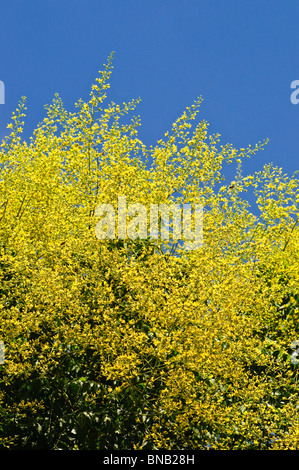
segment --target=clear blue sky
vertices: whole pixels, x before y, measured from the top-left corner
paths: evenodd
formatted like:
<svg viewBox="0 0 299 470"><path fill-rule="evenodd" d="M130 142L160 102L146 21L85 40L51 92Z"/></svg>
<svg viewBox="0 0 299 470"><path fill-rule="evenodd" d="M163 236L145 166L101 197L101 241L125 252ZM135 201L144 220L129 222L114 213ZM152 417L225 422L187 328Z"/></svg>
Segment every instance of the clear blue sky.
<svg viewBox="0 0 299 470"><path fill-rule="evenodd" d="M26 95L28 107L25 134L26 139L44 116L44 105L51 102L55 92L59 93L67 108L81 97L87 100L91 85L109 54L115 51L109 99L120 103L139 97L143 100L134 113L141 116L140 138L148 145L153 144L170 128L173 121L201 94L204 99L199 116L211 123L210 131L221 133L224 145L227 141L238 147L244 147L269 137L270 141L265 150L246 163L245 172L260 170L265 163L272 162L291 175L298 168L299 126L299 106L291 103L291 82L299 79L299 0L184 0L105 0L9 0L0 2L0 78L5 84L5 104L0 106L0 139L6 132L6 126L21 97Z"/></svg>

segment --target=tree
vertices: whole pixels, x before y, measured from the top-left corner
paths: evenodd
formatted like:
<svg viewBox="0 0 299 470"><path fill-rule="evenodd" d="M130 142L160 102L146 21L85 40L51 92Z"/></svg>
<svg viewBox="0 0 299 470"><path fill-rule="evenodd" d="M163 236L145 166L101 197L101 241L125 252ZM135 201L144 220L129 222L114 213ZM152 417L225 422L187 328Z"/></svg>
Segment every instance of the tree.
<svg viewBox="0 0 299 470"><path fill-rule="evenodd" d="M37 127L29 143L21 139L25 102L24 98L13 115L10 134L1 145L0 204L1 282L0 305L1 310L0 339L5 343L5 363L0 366L1 446L12 448L75 449L298 449L298 404L297 366L291 346L298 338L298 229L296 221L298 210L298 179L281 174L282 170L269 165L253 175L241 176L242 159L255 154L265 143L239 150L228 144L219 146L220 135L208 135L208 124L203 119L190 134L192 125L198 114L201 98L186 109L156 146L147 148L138 137L139 117L133 117L129 123L121 123L139 100L120 106L112 103L104 107L112 65L112 54L92 88L89 101L78 100L76 112L66 111L58 94L47 108L47 116ZM203 204L204 244L196 250L186 251L184 236L181 242L146 239L98 239L95 234L96 210L99 204L117 204L118 195L126 195L128 203L151 204ZM248 202L240 196L253 188L260 214L254 215ZM233 184L223 185L226 164L236 164L236 176Z"/></svg>

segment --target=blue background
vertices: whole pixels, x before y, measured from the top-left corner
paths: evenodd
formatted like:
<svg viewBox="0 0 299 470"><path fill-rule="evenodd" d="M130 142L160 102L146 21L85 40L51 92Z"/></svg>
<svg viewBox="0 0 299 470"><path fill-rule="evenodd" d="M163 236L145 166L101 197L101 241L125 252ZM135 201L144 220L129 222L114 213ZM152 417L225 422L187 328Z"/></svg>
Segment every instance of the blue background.
<svg viewBox="0 0 299 470"><path fill-rule="evenodd" d="M291 103L291 82L299 78L299 2L286 0L213 0L209 1L147 0L83 0L8 0L0 2L0 78L5 84L5 104L0 106L0 139L7 133L6 126L21 97L27 96L26 140L45 115L44 105L51 102L55 92L59 93L66 107L70 109L79 98L88 99L91 85L111 52L115 51L107 105L110 100L120 103L140 97L142 101L133 114L140 114L142 125L138 134L145 144L154 145L171 127L172 122L201 94L204 99L198 119L206 119L210 124L210 133L219 132L222 136L222 144L229 142L238 148L270 138L264 151L245 161L243 173L260 170L265 163L272 162L291 175L298 167L298 144L299 106Z"/></svg>

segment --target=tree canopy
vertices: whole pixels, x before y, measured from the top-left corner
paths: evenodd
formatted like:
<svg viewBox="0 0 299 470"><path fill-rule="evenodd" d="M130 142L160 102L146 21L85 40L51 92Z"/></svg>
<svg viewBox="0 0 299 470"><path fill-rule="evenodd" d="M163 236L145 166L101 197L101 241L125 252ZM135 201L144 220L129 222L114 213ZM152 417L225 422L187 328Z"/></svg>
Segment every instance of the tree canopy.
<svg viewBox="0 0 299 470"><path fill-rule="evenodd" d="M210 135L205 119L196 124L201 98L185 110L161 140L149 148L138 138L139 117L129 117L139 101L105 104L112 64L112 54L92 86L89 101L78 100L75 112L67 111L58 93L46 108L46 117L37 127L29 141L22 139L26 102L24 97L12 117L9 135L3 140L0 149L0 337L5 347L5 362L0 365L0 448L75 449L299 449L298 391L299 300L298 281L298 179L269 164L252 175L242 175L242 160L263 149L266 142L236 150L231 144L222 145L220 135ZM96 235L96 208L101 204L117 204L120 194L133 204L203 204L203 243L198 249L186 250L184 237L179 243L173 239L99 239ZM225 165L235 165L235 182L225 185ZM259 213L255 214L245 196L250 193L254 197Z"/></svg>

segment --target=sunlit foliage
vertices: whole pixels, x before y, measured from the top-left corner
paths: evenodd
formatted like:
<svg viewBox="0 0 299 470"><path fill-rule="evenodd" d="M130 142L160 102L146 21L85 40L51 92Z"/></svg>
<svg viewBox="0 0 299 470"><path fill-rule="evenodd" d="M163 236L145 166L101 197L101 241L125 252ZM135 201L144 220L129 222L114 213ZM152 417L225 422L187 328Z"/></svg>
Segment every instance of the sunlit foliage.
<svg viewBox="0 0 299 470"><path fill-rule="evenodd" d="M79 99L73 112L67 111L57 94L29 142L21 138L26 107L24 98L13 115L9 134L0 147L0 339L5 343L5 363L0 366L0 443L3 448L94 449L299 449L297 342L299 338L298 305L298 180L270 164L252 175L242 176L242 160L263 149L266 142L239 151L229 144L220 146L220 135L209 135L207 122L203 120L191 128L199 113L201 97L182 114L156 146L147 148L138 137L139 117L129 117L139 100L119 105L105 102L112 66L112 55L96 80L87 102ZM99 240L95 235L95 208L102 203L117 204L118 195L125 195L129 203L202 203L204 208L204 243L198 250L185 251L183 242L152 240ZM235 182L225 183L224 177L227 165L235 166ZM249 191L257 203L253 210L245 196Z"/></svg>

